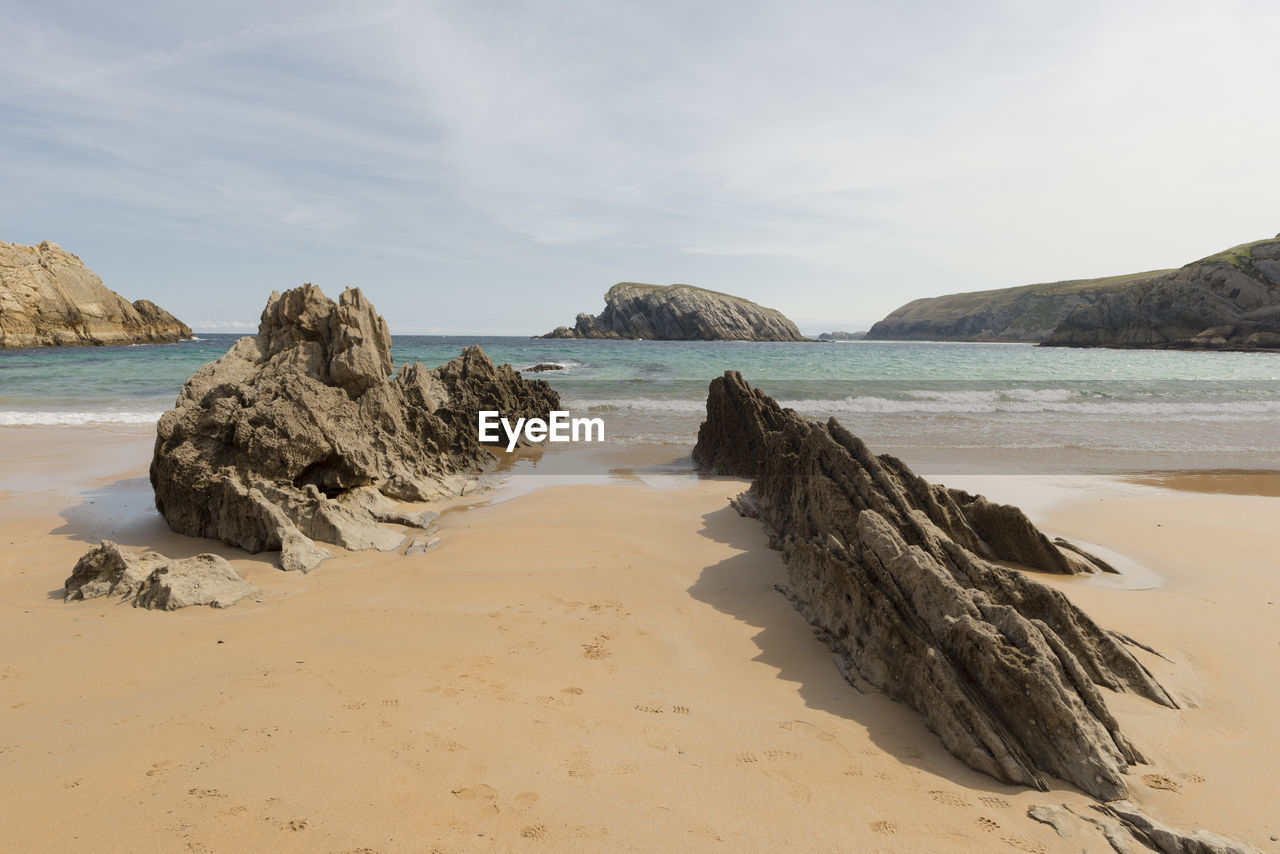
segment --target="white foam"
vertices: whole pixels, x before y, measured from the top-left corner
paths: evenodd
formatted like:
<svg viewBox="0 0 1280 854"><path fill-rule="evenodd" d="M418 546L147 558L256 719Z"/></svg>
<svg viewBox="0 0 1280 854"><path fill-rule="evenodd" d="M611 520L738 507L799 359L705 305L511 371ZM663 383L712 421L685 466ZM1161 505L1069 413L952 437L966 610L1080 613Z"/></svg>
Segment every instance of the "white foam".
<svg viewBox="0 0 1280 854"><path fill-rule="evenodd" d="M155 424L164 413L157 411L119 411L101 410L99 411L0 411L0 426L75 426L95 424Z"/></svg>
<svg viewBox="0 0 1280 854"><path fill-rule="evenodd" d="M851 396L841 400L823 399L778 400L780 404L803 413L836 414L938 414L1051 413L1068 414L1087 418L1095 416L1122 416L1140 418L1172 416L1180 420L1215 421L1255 420L1280 413L1280 400L1207 402L1155 401L1113 401L1093 399L1077 394L1075 399L1061 395L1059 390L1011 390L999 392L970 391L952 392L909 392L906 399L871 396Z"/></svg>

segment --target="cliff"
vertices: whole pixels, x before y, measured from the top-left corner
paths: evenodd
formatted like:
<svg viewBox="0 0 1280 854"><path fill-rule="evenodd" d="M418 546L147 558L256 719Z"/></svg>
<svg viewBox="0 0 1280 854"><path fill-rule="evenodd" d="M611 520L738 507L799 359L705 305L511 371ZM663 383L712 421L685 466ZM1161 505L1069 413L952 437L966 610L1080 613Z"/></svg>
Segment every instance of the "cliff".
<svg viewBox="0 0 1280 854"><path fill-rule="evenodd" d="M1123 291L1160 277L1171 271L1154 271L1123 276L1044 283L919 299L900 307L872 326L865 337L875 340L991 341L1037 343L1046 339L1074 309L1092 304L1108 293Z"/></svg>
<svg viewBox="0 0 1280 854"><path fill-rule="evenodd" d="M192 332L186 325L150 301L140 300L132 304L110 289L74 255L46 240L35 247L0 242L0 348L22 348L63 345L125 345L139 343L168 343L192 337Z"/></svg>
<svg viewBox="0 0 1280 854"><path fill-rule="evenodd" d="M805 341L794 323L779 312L738 297L682 284L663 286L632 283L618 283L605 294L606 308L598 315L579 314L573 329L560 326L542 338L562 338L685 340Z"/></svg>
<svg viewBox="0 0 1280 854"><path fill-rule="evenodd" d="M1235 247L1120 291L1102 294L1093 303L1074 308L1042 343L1047 346L1213 349L1280 349L1280 236Z"/></svg>
<svg viewBox="0 0 1280 854"><path fill-rule="evenodd" d="M1042 343L1047 346L1213 349L1280 349L1280 238L1240 245L1178 268L1104 278L1040 284L922 299L905 304L871 327L867 338L886 340L999 341Z"/></svg>

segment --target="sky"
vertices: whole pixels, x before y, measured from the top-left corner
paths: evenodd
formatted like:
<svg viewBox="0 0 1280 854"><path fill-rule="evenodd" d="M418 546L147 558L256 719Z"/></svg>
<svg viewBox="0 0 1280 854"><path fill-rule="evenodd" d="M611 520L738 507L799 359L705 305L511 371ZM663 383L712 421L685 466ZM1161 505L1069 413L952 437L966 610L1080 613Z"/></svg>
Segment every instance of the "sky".
<svg viewBox="0 0 1280 854"><path fill-rule="evenodd" d="M807 332L862 329L911 298L1170 267L1280 231L1280 49L1280 4L1272 2L930 0L817 2L540 0L536 2L141 2L0 2L6 33L0 66L0 241L60 243L128 299L149 298L204 332L253 330L268 293L311 281L335 297L345 286L360 286L399 334L537 334L603 308L603 291L616 282L687 283L740 295L785 312Z"/></svg>

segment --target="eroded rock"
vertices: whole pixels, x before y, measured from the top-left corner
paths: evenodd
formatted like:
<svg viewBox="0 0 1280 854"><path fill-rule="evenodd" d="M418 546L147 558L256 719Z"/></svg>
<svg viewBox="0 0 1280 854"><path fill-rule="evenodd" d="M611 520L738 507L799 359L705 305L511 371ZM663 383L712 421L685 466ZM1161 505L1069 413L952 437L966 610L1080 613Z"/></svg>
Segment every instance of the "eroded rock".
<svg viewBox="0 0 1280 854"><path fill-rule="evenodd" d="M478 347L467 347L458 358L433 370L416 363L403 366L393 377L388 326L358 289L345 291L336 303L310 284L271 296L262 315L258 336L239 339L224 356L198 370L183 387L175 408L161 417L150 474L158 510L175 532L216 539L255 552L280 549L283 569L308 571L330 555L315 539L354 550L399 548L406 536L383 523L425 527L429 519L399 510L395 502L431 500L461 494L475 487L475 475L495 465L496 455L477 441L477 414L480 409L498 410L508 417L545 417L560 405L558 395L543 381L521 379L509 366L496 367Z"/></svg>
<svg viewBox="0 0 1280 854"><path fill-rule="evenodd" d="M35 247L0 242L0 348L22 348L67 345L126 345L138 343L168 343L192 337L192 331L175 317L148 300L130 302L104 285L101 279L85 266L81 258L46 240Z"/></svg>
<svg viewBox="0 0 1280 854"><path fill-rule="evenodd" d="M778 311L739 297L682 284L664 286L627 282L613 285L605 296L605 309L598 315L578 314L573 328L561 326L541 338L692 340L806 341L794 323Z"/></svg>
<svg viewBox="0 0 1280 854"><path fill-rule="evenodd" d="M1049 572L1089 571L1096 566L1086 552L1059 549L1017 511L923 481L896 458L875 455L833 419L825 424L807 421L748 385L736 371L712 381L694 460L707 471L754 478L750 488L733 502L739 512L765 522L786 559L792 602L825 636L851 679L861 678L921 713L949 750L972 767L1003 781L1046 789L1048 773L1108 801L1128 794L1123 774L1129 763L1144 761L1106 707L1100 688L1134 692L1164 706L1177 705L1116 635L1101 628L1060 593L993 560L1013 560Z"/></svg>
<svg viewBox="0 0 1280 854"><path fill-rule="evenodd" d="M172 559L154 552L135 554L110 541L105 540L80 558L64 585L66 601L77 601L112 595L139 607L163 610L173 610L198 604L221 608L229 607L248 595L257 593L258 589L241 578L223 557L207 553L184 559Z"/></svg>

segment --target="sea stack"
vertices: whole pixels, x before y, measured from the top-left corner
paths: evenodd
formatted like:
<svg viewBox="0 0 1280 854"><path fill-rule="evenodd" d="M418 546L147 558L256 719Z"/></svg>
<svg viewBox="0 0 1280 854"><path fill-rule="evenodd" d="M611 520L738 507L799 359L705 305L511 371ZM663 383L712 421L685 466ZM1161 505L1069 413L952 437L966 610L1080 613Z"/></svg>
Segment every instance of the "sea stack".
<svg viewBox="0 0 1280 854"><path fill-rule="evenodd" d="M561 326L541 338L680 340L806 341L794 323L779 312L739 297L682 284L664 286L625 282L614 285L605 295L606 308L598 315L578 314L574 328Z"/></svg>
<svg viewBox="0 0 1280 854"><path fill-rule="evenodd" d="M240 338L222 358L201 368L183 387L175 408L160 418L150 474L157 509L175 532L221 540L253 552L280 549L282 568L307 571L330 555L315 539L352 549L394 550L406 536L383 526L382 521L424 528L433 516L399 511L395 501L421 501L461 494L475 487L477 474L495 465L497 457L477 440L477 411L498 410L508 417L546 417L560 405L558 395L543 381L522 379L509 365L495 366L478 346L468 347L453 361L432 370L412 362L393 375L388 326L358 289L347 289L336 303L312 285L270 295L257 336Z"/></svg>
<svg viewBox="0 0 1280 854"><path fill-rule="evenodd" d="M1087 570L1093 562L1087 554L1052 545L1019 511L925 482L894 457L876 456L834 420L809 422L747 384L736 371L713 380L693 459L706 471L753 478L750 488L733 502L740 513L763 521L788 564L788 596L838 655L848 681L864 680L919 712L950 751L967 764L1002 781L1047 790L1046 774L1056 776L1105 801L1126 797L1124 773L1130 763L1145 761L1108 711L1101 689L1133 692L1163 706L1177 707L1173 699L1126 647L1127 639L1101 628L1060 593L994 560L1012 561L1055 572Z"/></svg>
<svg viewBox="0 0 1280 854"><path fill-rule="evenodd" d="M150 301L141 299L131 303L103 285L102 280L85 266L81 259L48 240L34 247L0 242L0 348L24 348L73 345L116 345L169 343L192 337L192 330L176 318Z"/></svg>

